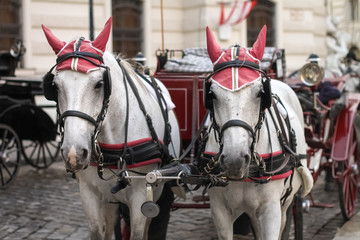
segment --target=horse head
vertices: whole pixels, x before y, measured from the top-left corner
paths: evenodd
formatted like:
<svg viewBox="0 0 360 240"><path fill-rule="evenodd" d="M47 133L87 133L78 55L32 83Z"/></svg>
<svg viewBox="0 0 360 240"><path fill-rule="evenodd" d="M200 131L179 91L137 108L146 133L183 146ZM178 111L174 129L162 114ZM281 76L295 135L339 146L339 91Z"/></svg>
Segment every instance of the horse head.
<svg viewBox="0 0 360 240"><path fill-rule="evenodd" d="M89 165L94 146L94 141L104 118L107 108L111 91L111 82L109 69L104 63L103 57L111 28L112 18L110 18L105 25L104 29L94 41L90 41L80 38L68 43L61 41L46 27L42 26L48 42L57 56L57 62L45 76L43 81L44 94L47 99L56 101L59 115L60 129L62 133L62 143L61 150L66 166L67 170L74 172L85 168ZM56 75L51 73L56 66Z"/></svg>
<svg viewBox="0 0 360 240"><path fill-rule="evenodd" d="M205 101L213 116L213 121L218 127L220 147L220 165L230 179L243 179L247 177L249 173L249 166L253 156L254 151L255 129L259 121L259 117L264 89L262 76L256 69L262 58L265 46L266 38L266 26L264 26L252 48L248 50L237 45L223 51L217 43L209 28L207 28L207 48L209 56L214 65L214 73L205 81Z"/></svg>

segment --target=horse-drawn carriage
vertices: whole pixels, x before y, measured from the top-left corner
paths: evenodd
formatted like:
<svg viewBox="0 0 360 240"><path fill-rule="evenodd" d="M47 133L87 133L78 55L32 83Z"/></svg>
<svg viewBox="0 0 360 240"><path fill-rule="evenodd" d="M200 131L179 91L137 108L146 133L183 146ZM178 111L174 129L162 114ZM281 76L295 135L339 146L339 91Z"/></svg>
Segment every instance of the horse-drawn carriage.
<svg viewBox="0 0 360 240"><path fill-rule="evenodd" d="M22 47L21 44L14 46L11 52L4 52L0 54L1 63L0 68L1 72L0 79L0 187L5 188L13 181L21 165L20 161L22 155L28 164L40 169L49 167L56 159L59 152L59 142L56 125L54 121L44 109L49 108L55 108L55 105L50 105L44 104L40 105L36 103L37 98L42 96L42 82L40 78L38 79L14 76L16 66L20 54L23 50L14 48ZM19 53L14 55L14 52Z"/></svg>
<svg viewBox="0 0 360 240"><path fill-rule="evenodd" d="M314 182L306 165L307 149L304 133L303 111L293 90L281 81L271 80L259 65L264 53L266 30L265 26L251 49L245 49L236 45L222 52L209 29L207 29L208 50L211 63L210 70L187 73L168 73L158 69L156 77L162 81L139 75L122 58L116 58L105 50L111 27L111 17L99 36L92 42L79 38L69 43L62 42L50 30L43 26L45 36L57 56L56 63L43 78L44 92L47 99L56 101L59 111L59 122L62 135L62 151L67 170L74 173L78 179L85 212L90 220L90 237L109 239L115 226L119 208L115 203L125 203L129 208L132 239L140 239L145 235L149 224L148 218L156 216L160 210L154 201L159 198L164 182L174 179L179 187L188 184L202 185L209 194L215 224L220 239L231 239L233 232L232 222L245 211L251 219L255 234L265 239L277 239L286 227L285 216L290 208L295 194L301 192L302 197L309 192ZM210 111L210 120L207 132L200 132L207 145L193 147L195 133L205 113L202 104ZM180 129L184 143L194 149L189 162L170 161L160 165L160 160L170 160L169 157L180 157ZM192 158L200 148L205 162L200 168L208 174L201 174L194 168ZM177 102L178 120L175 116L169 94ZM281 70L282 61L276 61L276 70ZM51 74L56 67L57 75ZM275 69L270 63L270 71ZM208 76L203 72L212 72Z"/></svg>

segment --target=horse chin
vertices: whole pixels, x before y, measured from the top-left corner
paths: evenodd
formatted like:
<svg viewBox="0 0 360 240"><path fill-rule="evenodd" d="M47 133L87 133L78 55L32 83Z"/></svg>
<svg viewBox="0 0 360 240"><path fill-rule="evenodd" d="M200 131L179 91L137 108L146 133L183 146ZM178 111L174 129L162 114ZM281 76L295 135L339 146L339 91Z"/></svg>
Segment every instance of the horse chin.
<svg viewBox="0 0 360 240"><path fill-rule="evenodd" d="M229 180L240 181L241 181L247 178L248 177L248 173L247 171L237 170L229 170L227 171L226 172L226 176Z"/></svg>
<svg viewBox="0 0 360 240"><path fill-rule="evenodd" d="M87 169L89 165L89 163L86 163L73 165L68 161L65 162L66 171L68 172L75 173L79 171Z"/></svg>

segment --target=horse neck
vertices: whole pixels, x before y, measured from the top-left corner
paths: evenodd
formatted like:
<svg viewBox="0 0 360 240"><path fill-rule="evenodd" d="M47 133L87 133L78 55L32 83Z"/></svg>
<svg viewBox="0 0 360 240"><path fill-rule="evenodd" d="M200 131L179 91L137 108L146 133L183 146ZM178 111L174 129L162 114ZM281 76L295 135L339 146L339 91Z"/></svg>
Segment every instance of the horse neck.
<svg viewBox="0 0 360 240"><path fill-rule="evenodd" d="M105 118L103 127L99 135L99 141L110 144L117 144L125 142L125 137L126 127L128 132L126 141L132 141L151 137L148 128L144 114L140 109L138 100L128 82L127 78L124 84L124 77L118 63L113 59L109 60L112 78L112 93L110 99L109 107L107 115ZM148 112L150 116L161 116L161 113L156 114L156 105L153 98L145 88L143 84L139 78L135 77L135 74L133 70L128 64L123 62L124 69L128 72L135 85L147 112ZM127 108L129 108L128 122L126 124ZM158 120L153 118L153 122L161 122ZM155 129L158 129L157 124L154 124Z"/></svg>

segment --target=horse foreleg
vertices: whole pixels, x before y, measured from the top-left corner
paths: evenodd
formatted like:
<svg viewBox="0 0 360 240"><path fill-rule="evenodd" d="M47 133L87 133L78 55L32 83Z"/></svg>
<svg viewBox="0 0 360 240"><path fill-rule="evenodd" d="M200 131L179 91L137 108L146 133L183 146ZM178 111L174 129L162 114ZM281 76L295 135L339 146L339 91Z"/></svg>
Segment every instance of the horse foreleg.
<svg viewBox="0 0 360 240"><path fill-rule="evenodd" d="M250 213L248 214L252 221L252 225L254 229L257 240L278 240L280 235L281 221L281 208L279 200L275 200L271 202L268 202L260 207L260 208L255 210L252 214Z"/></svg>
<svg viewBox="0 0 360 240"><path fill-rule="evenodd" d="M87 184L83 184L79 180L80 190L80 194L82 201L83 208L87 217L89 225L89 231L90 229L89 238L92 240L96 240L101 239L110 240L114 231L115 224L118 216L118 205L102 201L99 198L99 194L97 194L88 187Z"/></svg>
<svg viewBox="0 0 360 240"><path fill-rule="evenodd" d="M217 197L221 194L212 194L210 198L211 204L211 212L213 221L217 232L218 238L220 240L232 240L233 238L233 217L232 217L230 209L227 208L223 201L217 199Z"/></svg>
<svg viewBox="0 0 360 240"><path fill-rule="evenodd" d="M148 228L150 224L151 219L149 220L142 214L141 209L142 204L147 201L146 190L147 189L139 188L132 187L125 190L129 191L125 194L128 198L126 202L129 209L130 217L130 240L147 240L148 232ZM141 186L141 182L133 181L131 182L134 187L136 185Z"/></svg>
<svg viewBox="0 0 360 240"><path fill-rule="evenodd" d="M130 208L130 224L131 228L130 239L133 240L147 240L148 238L148 229L152 218L148 218L143 215L140 211L141 206L136 205L132 204L129 208Z"/></svg>

